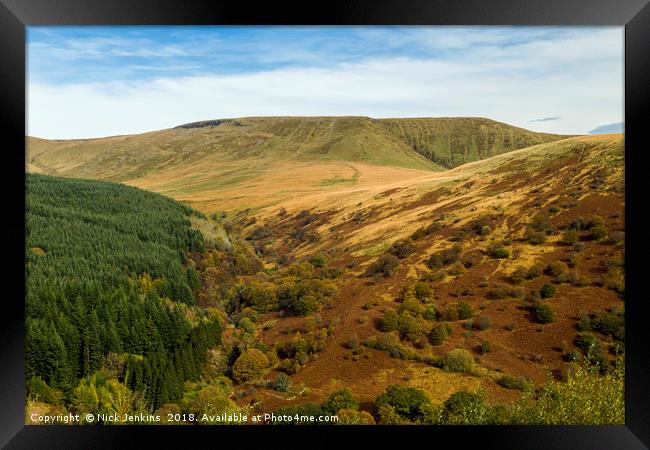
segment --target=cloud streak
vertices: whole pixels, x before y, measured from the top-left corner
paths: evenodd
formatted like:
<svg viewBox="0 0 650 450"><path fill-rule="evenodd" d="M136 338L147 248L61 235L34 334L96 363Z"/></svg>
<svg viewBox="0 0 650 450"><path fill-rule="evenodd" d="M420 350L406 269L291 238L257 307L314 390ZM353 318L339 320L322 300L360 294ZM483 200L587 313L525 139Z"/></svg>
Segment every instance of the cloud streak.
<svg viewBox="0 0 650 450"><path fill-rule="evenodd" d="M534 119L529 121L530 122L545 122L561 120L562 118L558 116L549 116L551 117L546 117Z"/></svg>

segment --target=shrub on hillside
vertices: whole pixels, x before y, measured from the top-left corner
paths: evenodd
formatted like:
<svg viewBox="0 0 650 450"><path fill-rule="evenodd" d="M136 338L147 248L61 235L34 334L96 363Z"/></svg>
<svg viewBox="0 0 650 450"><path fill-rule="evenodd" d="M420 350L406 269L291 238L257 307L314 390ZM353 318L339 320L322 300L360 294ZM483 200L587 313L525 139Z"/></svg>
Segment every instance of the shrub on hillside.
<svg viewBox="0 0 650 450"><path fill-rule="evenodd" d="M540 323L545 324L554 322L554 313L550 305L543 303L536 306L535 310L535 314L536 320Z"/></svg>
<svg viewBox="0 0 650 450"><path fill-rule="evenodd" d="M451 333L451 327L447 324L440 324L432 329L429 335L429 340L432 345L441 345L447 338Z"/></svg>
<svg viewBox="0 0 650 450"><path fill-rule="evenodd" d="M365 276L384 277L389 277L393 275L399 266L399 259L393 255L389 254L384 254L379 257L368 269Z"/></svg>
<svg viewBox="0 0 650 450"><path fill-rule="evenodd" d="M414 293L416 298L421 301L427 303L433 299L433 289L426 283L418 280L414 287Z"/></svg>
<svg viewBox="0 0 650 450"><path fill-rule="evenodd" d="M353 350L357 350L360 346L360 342L358 337L355 333L346 341L346 345L349 349Z"/></svg>
<svg viewBox="0 0 650 450"><path fill-rule="evenodd" d="M556 278L561 276L565 274L569 269L565 263L561 261L553 261L547 265L546 270L545 268L545 273Z"/></svg>
<svg viewBox="0 0 650 450"><path fill-rule="evenodd" d="M437 320L438 316L436 309L433 305L428 305L423 314L423 318L427 320L432 321Z"/></svg>
<svg viewBox="0 0 650 450"><path fill-rule="evenodd" d="M554 297L556 293L556 289L555 286L549 283L545 283L540 289L540 295L542 299L550 298Z"/></svg>
<svg viewBox="0 0 650 450"><path fill-rule="evenodd" d="M458 316L460 320L470 319L473 315L473 311L470 305L466 302L460 302L457 306Z"/></svg>
<svg viewBox="0 0 650 450"><path fill-rule="evenodd" d="M474 327L479 330L483 331L491 328L492 326L492 321L490 317L491 316L484 315L479 317L474 321Z"/></svg>
<svg viewBox="0 0 650 450"><path fill-rule="evenodd" d="M623 342L625 339L625 320L623 312L601 312L593 315L582 315L577 325L577 329L580 331L596 331L606 336L609 336L618 341Z"/></svg>
<svg viewBox="0 0 650 450"><path fill-rule="evenodd" d="M411 239L402 239L394 242L388 252L393 255L399 259L403 259L407 257L415 251L415 247Z"/></svg>
<svg viewBox="0 0 650 450"><path fill-rule="evenodd" d="M486 340L481 343L480 348L481 354L485 354L491 352L491 342Z"/></svg>
<svg viewBox="0 0 650 450"><path fill-rule="evenodd" d="M327 256L323 253L318 253L310 258L308 262L317 268L321 268L327 264L328 260Z"/></svg>
<svg viewBox="0 0 650 450"><path fill-rule="evenodd" d="M342 389L342 390L332 393L323 404L322 407L323 412L327 414L335 414L342 409L358 410L360 406L359 401L354 398L350 389Z"/></svg>
<svg viewBox="0 0 650 450"><path fill-rule="evenodd" d="M543 265L539 263L536 263L529 267L526 276L527 279L534 279L542 275L544 270L544 269Z"/></svg>
<svg viewBox="0 0 650 450"><path fill-rule="evenodd" d="M485 236L491 233L492 231L491 227L489 225L485 225L481 227L479 233L480 235Z"/></svg>
<svg viewBox="0 0 650 450"><path fill-rule="evenodd" d="M423 390L399 385L391 385L376 399L375 404L378 408L385 406L391 406L398 415L414 421L422 416L422 408L426 405L430 404L430 401Z"/></svg>
<svg viewBox="0 0 650 450"><path fill-rule="evenodd" d="M487 254L491 257L497 259L504 259L509 257L509 252L503 245L494 243L496 244L491 244L487 249Z"/></svg>
<svg viewBox="0 0 650 450"><path fill-rule="evenodd" d="M524 390L526 384L526 380L520 377L518 378L506 375L501 377L497 380L497 384L507 389L516 390Z"/></svg>
<svg viewBox="0 0 650 450"><path fill-rule="evenodd" d="M482 258L482 254L478 252L468 252L463 254L461 258L461 262L466 269L477 266L481 262Z"/></svg>
<svg viewBox="0 0 650 450"><path fill-rule="evenodd" d="M460 255L462 251L462 245L456 244L450 248L436 252L431 255L426 262L427 266L431 269L436 269L441 267L445 265L456 263L460 259Z"/></svg>
<svg viewBox="0 0 650 450"><path fill-rule="evenodd" d="M453 394L444 402L440 419L443 424L462 424L469 425L484 423L484 417L488 411L482 396L464 391L460 391Z"/></svg>
<svg viewBox="0 0 650 450"><path fill-rule="evenodd" d="M244 317L238 321L237 328L238 328L249 334L253 334L255 332L256 328L254 324L251 320L251 319L247 317Z"/></svg>
<svg viewBox="0 0 650 450"><path fill-rule="evenodd" d="M280 373L278 377L275 381L273 386L276 391L282 392L286 392L290 389L291 385L291 380L289 376L284 373Z"/></svg>
<svg viewBox="0 0 650 450"><path fill-rule="evenodd" d="M237 358L233 367L233 379L239 383L250 381L261 378L267 373L269 366L269 361L266 355L258 349L253 348L245 351Z"/></svg>
<svg viewBox="0 0 650 450"><path fill-rule="evenodd" d="M604 224L599 224L594 226L590 229L588 237L593 240L599 240L604 238L608 235L608 231Z"/></svg>
<svg viewBox="0 0 650 450"><path fill-rule="evenodd" d="M388 332L395 331L399 329L399 316L396 311L392 310L388 310L384 315L380 322L379 326L381 331Z"/></svg>
<svg viewBox="0 0 650 450"><path fill-rule="evenodd" d="M464 349L455 349L446 353L442 358L440 363L444 371L453 372L470 373L474 370L475 362L470 352Z"/></svg>
<svg viewBox="0 0 650 450"><path fill-rule="evenodd" d="M415 316L408 312L404 312L399 315L399 327L400 335L404 338L415 339L424 332L425 326L421 318Z"/></svg>
<svg viewBox="0 0 650 450"><path fill-rule="evenodd" d="M241 284L239 285L234 301L243 307L248 306L259 312L265 312L273 310L278 307L277 288L273 283L265 282L257 282L256 281L245 285Z"/></svg>

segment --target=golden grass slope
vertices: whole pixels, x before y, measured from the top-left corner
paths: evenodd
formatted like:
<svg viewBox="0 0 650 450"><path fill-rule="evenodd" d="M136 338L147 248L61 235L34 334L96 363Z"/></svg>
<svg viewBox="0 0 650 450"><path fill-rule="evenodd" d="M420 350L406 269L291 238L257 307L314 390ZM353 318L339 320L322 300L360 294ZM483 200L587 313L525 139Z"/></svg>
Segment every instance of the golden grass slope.
<svg viewBox="0 0 650 450"><path fill-rule="evenodd" d="M320 249L345 248L354 254L372 256L379 254L393 241L410 235L421 226L429 224L435 217L444 216L457 228L482 215L497 214L508 216L511 228L531 218L520 208L531 198L531 191L558 188L569 179L586 192L590 190L581 185L595 175L606 178L601 182L613 188L622 188L624 181L624 143L622 135L601 135L571 138L498 155L486 160L469 163L444 172L412 172L407 178L402 170L391 180L386 172L376 172L374 167L362 169L362 173L368 173L366 183L355 186L343 186L338 189L316 189L302 192L265 209L252 211L261 220L273 220L279 209L284 207L290 214L305 209L315 212L329 212L328 221L317 230L323 238L320 243L303 247L297 254L306 254ZM364 219L354 221L355 216Z"/></svg>
<svg viewBox="0 0 650 450"><path fill-rule="evenodd" d="M310 206L331 200L338 202L342 199L371 197L383 189L400 187L411 180L432 175L445 169L413 150L424 151L420 143L435 138L437 147L451 146L448 150L453 153L470 142L486 148L472 156L468 146L463 158L479 158L541 140L559 139L559 136L534 133L485 119L463 118L419 119L373 119L365 117L249 117L183 125L175 128L135 135L76 140L47 140L28 137L26 171L63 176L116 181L161 193L188 203L204 212L254 210L285 204L292 208L308 199Z"/></svg>

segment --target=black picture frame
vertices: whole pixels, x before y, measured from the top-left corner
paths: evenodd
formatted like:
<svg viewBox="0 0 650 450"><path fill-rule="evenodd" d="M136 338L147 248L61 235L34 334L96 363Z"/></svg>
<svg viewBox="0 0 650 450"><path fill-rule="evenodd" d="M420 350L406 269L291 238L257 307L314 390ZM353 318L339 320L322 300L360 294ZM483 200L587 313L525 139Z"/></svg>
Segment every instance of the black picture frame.
<svg viewBox="0 0 650 450"><path fill-rule="evenodd" d="M377 442L395 441L394 445L445 445L513 449L621 449L649 448L650 444L650 398L647 318L643 313L644 293L640 280L645 269L641 258L647 243L642 228L645 224L634 215L643 212L643 190L644 123L650 104L650 7L647 0L551 0L535 2L516 0L393 1L387 0L355 0L300 4L269 2L257 4L228 1L201 2L190 0L0 0L0 97L3 125L4 199L10 206L1 220L6 231L4 249L9 243L10 257L6 256L5 284L12 288L5 292L2 308L3 325L0 352L2 371L0 444L9 448L97 448L132 447L138 439L150 442L152 436L167 446L192 443L205 438L214 445L224 445L223 439L234 438L246 449L254 439L267 448L350 444L350 431ZM626 242L633 243L627 246L626 269L626 426L572 426L526 427L505 426L407 427L294 427L170 427L25 426L24 353L24 271L17 262L25 251L22 239L24 235L25 103L25 31L28 25L146 25L150 24L292 24L315 25L343 24L368 25L616 25L625 27Z"/></svg>

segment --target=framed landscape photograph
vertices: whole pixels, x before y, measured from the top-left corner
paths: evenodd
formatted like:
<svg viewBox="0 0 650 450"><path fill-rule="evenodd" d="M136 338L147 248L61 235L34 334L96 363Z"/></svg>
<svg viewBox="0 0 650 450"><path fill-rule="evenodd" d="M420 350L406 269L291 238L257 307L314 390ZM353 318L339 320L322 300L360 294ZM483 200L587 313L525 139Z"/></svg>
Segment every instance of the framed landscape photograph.
<svg viewBox="0 0 650 450"><path fill-rule="evenodd" d="M200 436L217 444L236 440L327 442L353 431L371 440L440 439L488 448L646 448L650 445L647 336L639 283L644 271L642 218L642 121L649 104L650 9L646 1L550 2L537 6L508 1L482 2L343 2L312 11L271 4L253 11L244 5L141 1L134 4L68 0L56 2L2 0L0 8L3 60L0 79L6 135L8 219L12 246L3 344L2 444L10 448L115 448L161 433L168 445ZM24 270L14 262L24 254Z"/></svg>

